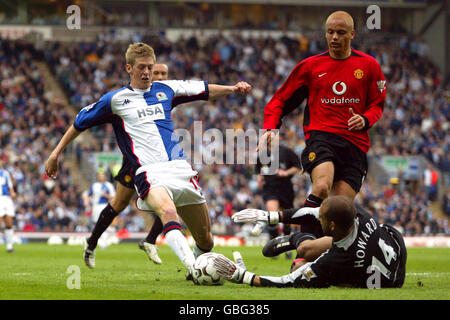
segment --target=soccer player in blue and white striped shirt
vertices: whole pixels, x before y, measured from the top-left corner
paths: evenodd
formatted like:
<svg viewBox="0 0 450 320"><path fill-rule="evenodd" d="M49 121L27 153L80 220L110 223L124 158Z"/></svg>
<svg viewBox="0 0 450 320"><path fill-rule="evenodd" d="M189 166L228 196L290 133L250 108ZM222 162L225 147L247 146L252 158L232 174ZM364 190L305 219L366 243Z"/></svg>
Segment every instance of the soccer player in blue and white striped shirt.
<svg viewBox="0 0 450 320"><path fill-rule="evenodd" d="M14 190L13 180L9 172L5 168L3 159L0 158L0 227L3 219L5 226L5 230L6 250L10 253L14 252L13 245L13 237L14 233L13 228L13 220L15 213L14 204L12 200L17 196Z"/></svg>
<svg viewBox="0 0 450 320"><path fill-rule="evenodd" d="M131 44L126 53L126 70L130 76L130 84L118 90L107 93L97 102L82 109L46 162L46 172L49 177L56 178L58 157L68 144L87 128L104 123L112 123L119 148L136 169L135 184L139 197L137 202L138 208L155 212L160 216L163 224L163 232L170 247L190 272L196 256L211 250L214 246L210 223L208 208L197 179L197 174L185 159L183 152L174 134L174 128L170 113L174 106L187 101L216 99L231 94L248 94L252 88L247 82L239 82L232 86L209 84L205 81L179 81L173 80L152 82L152 71L156 58L152 47L142 43ZM179 215L188 227L196 243L192 252L183 234Z"/></svg>

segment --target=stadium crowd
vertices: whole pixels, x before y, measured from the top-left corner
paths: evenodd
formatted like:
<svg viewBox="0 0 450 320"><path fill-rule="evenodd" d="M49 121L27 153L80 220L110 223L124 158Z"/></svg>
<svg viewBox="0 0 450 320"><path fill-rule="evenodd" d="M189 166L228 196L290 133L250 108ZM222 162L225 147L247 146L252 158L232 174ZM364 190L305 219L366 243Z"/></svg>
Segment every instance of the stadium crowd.
<svg viewBox="0 0 450 320"><path fill-rule="evenodd" d="M0 41L0 68L1 72L0 101L0 124L1 128L0 147L1 151L0 155L6 163L6 169L10 171L15 180L17 192L16 207L16 222L18 230L69 230L74 229L76 225L81 223L83 211L80 205L81 191L76 183L72 181L67 166L61 165L61 179L54 181L45 177L43 164L49 151L48 147L56 143L72 120L73 115L69 114L61 105L46 94L46 81L38 67L35 59L43 55L36 51L32 45L20 42Z"/></svg>
<svg viewBox="0 0 450 320"><path fill-rule="evenodd" d="M17 182L18 193L16 221L18 230L68 230L86 231L89 227L89 209L82 204L82 190L71 178L67 168L62 167L59 180L53 181L43 176L43 160L49 154L48 146L55 145L64 130L73 120L62 107L45 98L44 82L31 57L40 57L31 46L14 42L0 41L0 60L2 76L0 108L2 132L1 143L2 157L6 159ZM143 34L141 40L154 46L158 62L168 62L171 79L203 78L213 83L234 83L241 79L253 84L252 94L247 96L230 96L214 102L199 102L180 106L174 110L174 123L193 132L194 121L202 121L203 130L214 128L220 129L261 129L264 106L300 60L325 50L325 43L315 36L294 39L284 36L279 41L269 38L248 39L238 36L227 37L220 35L209 38L193 37L172 43L161 34ZM374 56L380 63L389 85L383 117L371 131L372 146L368 155L373 159L385 155L423 155L444 174L449 172L449 109L448 101L450 86L427 57L428 48L422 41L404 36L394 41L383 41L383 45L367 43L357 45L358 49ZM59 81L76 111L100 98L104 92L127 85L128 78L124 70L124 52L128 43L103 41L108 35L103 35L96 43L65 44L56 42L47 43L45 51L41 53ZM252 164L229 165L224 164L194 165L199 172L201 184L210 207L214 234L236 234L242 227L231 223L231 213L246 207L265 208ZM415 187L393 184L380 189L369 178L357 200L376 210L379 220L395 225L407 235L449 233L447 222L432 216L429 196L422 181ZM302 129L302 106L284 120L281 132L282 141L300 155L305 145ZM93 131L96 139L79 151L85 155L94 152L116 150L111 126L104 126ZM119 217L119 228L126 228L130 231L146 231L142 218L132 206ZM309 177L304 173L293 178L296 199L294 205L298 207L303 203L310 187ZM193 146L191 160L206 146ZM450 188L450 181L445 181L446 188Z"/></svg>

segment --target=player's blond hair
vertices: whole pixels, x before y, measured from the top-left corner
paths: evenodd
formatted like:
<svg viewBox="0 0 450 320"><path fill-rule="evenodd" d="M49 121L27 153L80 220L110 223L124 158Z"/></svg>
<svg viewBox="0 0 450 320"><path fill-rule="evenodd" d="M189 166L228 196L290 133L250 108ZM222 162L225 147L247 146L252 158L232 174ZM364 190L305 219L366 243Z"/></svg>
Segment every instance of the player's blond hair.
<svg viewBox="0 0 450 320"><path fill-rule="evenodd" d="M156 63L156 58L155 53L153 48L146 44L141 42L137 42L129 45L127 50L125 54L126 62L126 63L131 65L133 66L137 58L144 57L149 57L153 59Z"/></svg>

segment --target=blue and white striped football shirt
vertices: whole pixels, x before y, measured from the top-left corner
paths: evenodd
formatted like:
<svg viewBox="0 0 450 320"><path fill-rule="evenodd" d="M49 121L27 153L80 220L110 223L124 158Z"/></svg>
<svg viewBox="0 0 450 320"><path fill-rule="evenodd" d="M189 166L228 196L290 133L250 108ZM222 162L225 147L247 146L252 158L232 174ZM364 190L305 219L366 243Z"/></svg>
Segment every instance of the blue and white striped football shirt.
<svg viewBox="0 0 450 320"><path fill-rule="evenodd" d="M75 119L74 126L77 130L82 131L93 126L105 123L112 123L120 150L130 161L135 169L146 164L169 161L177 159L184 159L184 155L177 138L174 134L174 128L171 116L171 110L179 104L197 100L207 100L209 96L208 85L207 81L180 80L154 81L148 90L133 89L129 86L107 93L97 102L82 109Z"/></svg>
<svg viewBox="0 0 450 320"><path fill-rule="evenodd" d="M13 187L12 180L10 173L4 169L1 169L0 167L0 196L9 196L11 195L11 191Z"/></svg>

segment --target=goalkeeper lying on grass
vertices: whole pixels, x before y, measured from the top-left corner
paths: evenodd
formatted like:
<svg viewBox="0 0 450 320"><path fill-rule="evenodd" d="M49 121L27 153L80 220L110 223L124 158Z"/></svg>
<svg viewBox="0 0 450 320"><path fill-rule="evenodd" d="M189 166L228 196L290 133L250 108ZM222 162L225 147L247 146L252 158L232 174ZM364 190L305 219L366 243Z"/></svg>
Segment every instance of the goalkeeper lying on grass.
<svg viewBox="0 0 450 320"><path fill-rule="evenodd" d="M332 238L332 246L313 261L297 265L291 273L280 277L261 276L247 271L242 260L237 259L235 263L223 255L218 256L214 261L214 265L218 273L226 279L236 283L245 283L253 286L298 287L312 287L319 288L333 286L346 286L364 288L375 288L400 287L404 284L407 252L401 234L393 227L377 223L371 215L360 206L356 207L350 199L344 196L334 196L326 199L319 209L308 213L312 215L318 219L325 235ZM278 237L268 242L263 251L270 255L277 255L286 251L296 249L303 241L316 238L306 233L295 233L289 236ZM252 218L247 209L235 214L235 222L238 214L240 222L257 222L260 216L271 216L266 213L254 214Z"/></svg>

